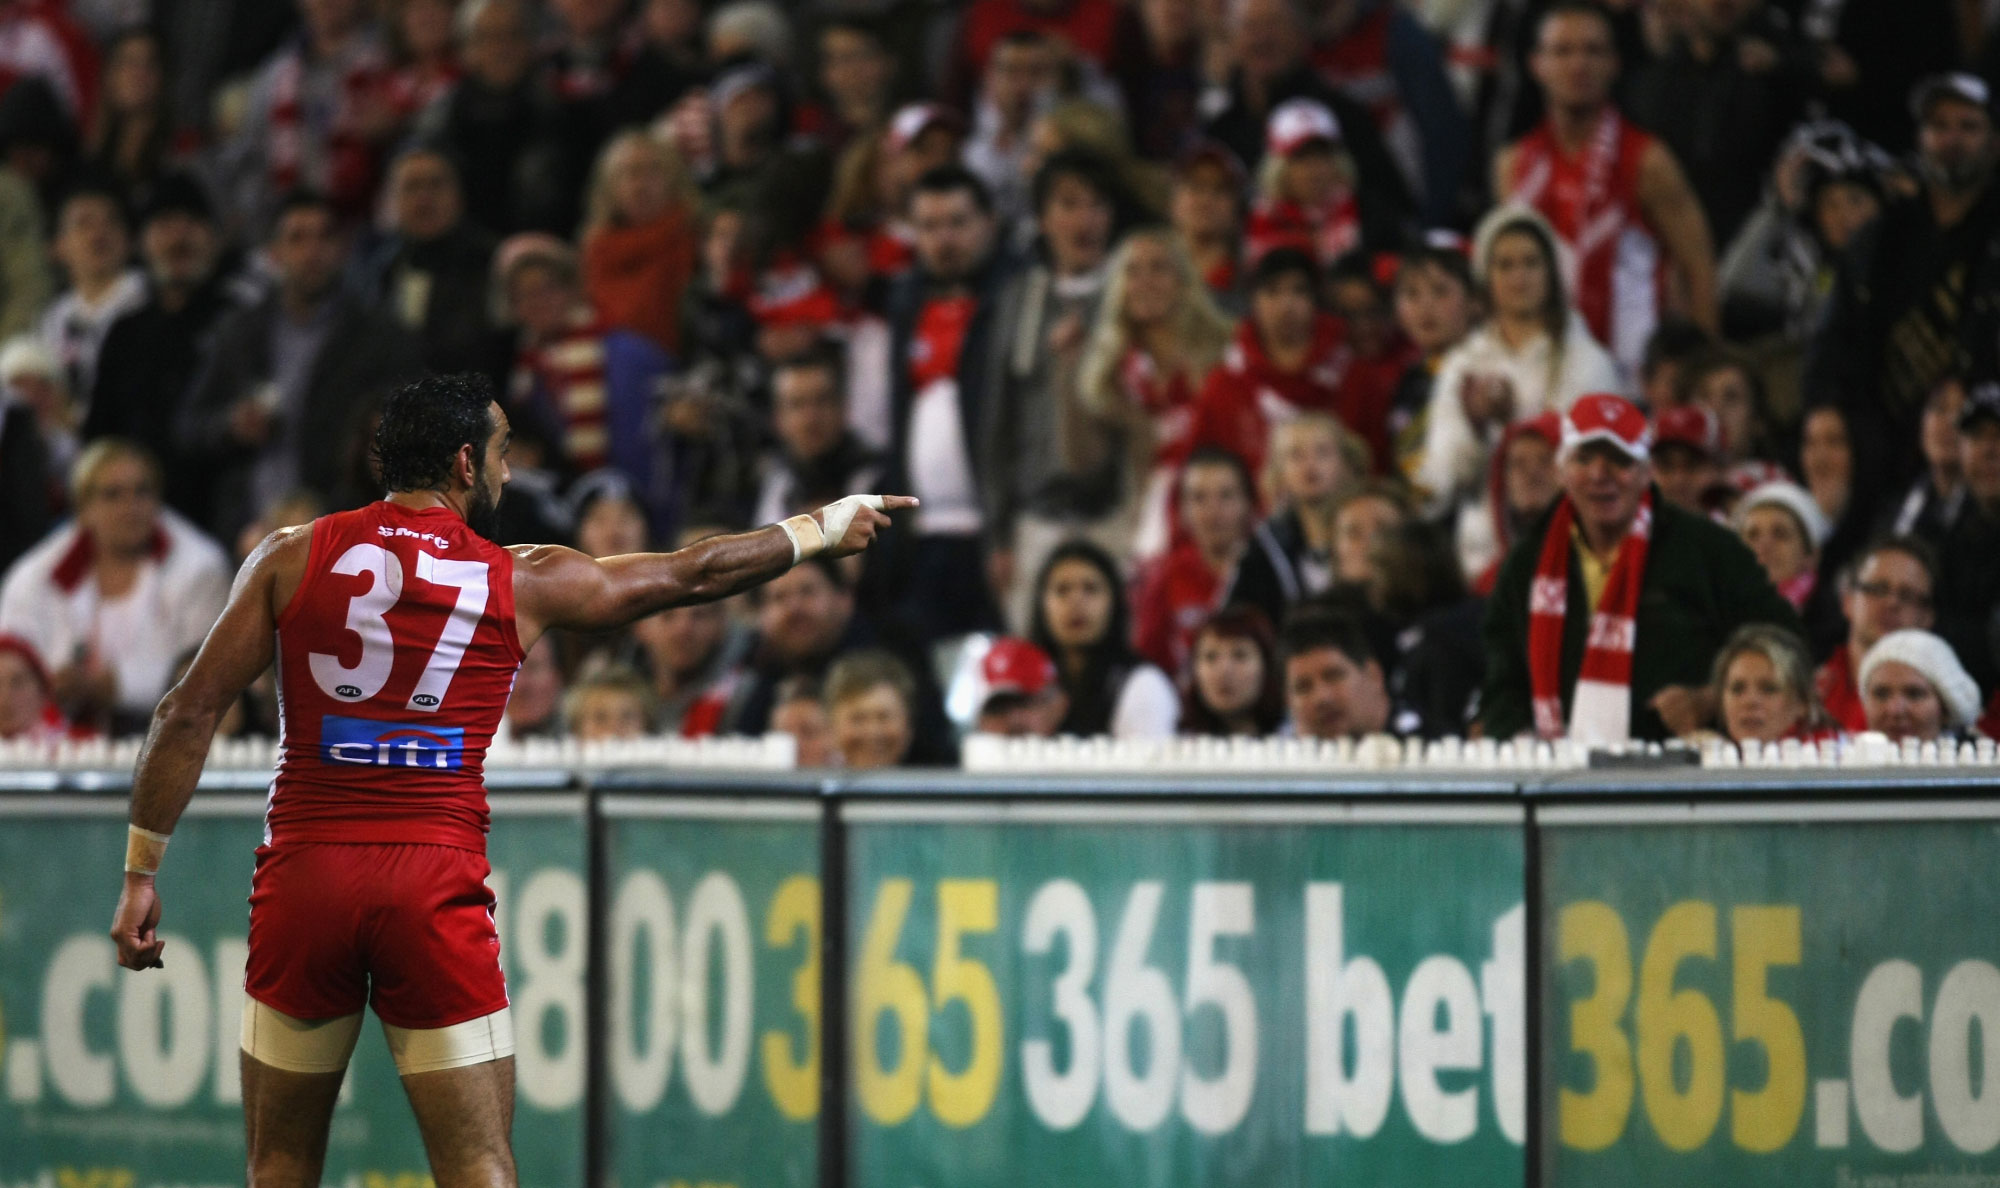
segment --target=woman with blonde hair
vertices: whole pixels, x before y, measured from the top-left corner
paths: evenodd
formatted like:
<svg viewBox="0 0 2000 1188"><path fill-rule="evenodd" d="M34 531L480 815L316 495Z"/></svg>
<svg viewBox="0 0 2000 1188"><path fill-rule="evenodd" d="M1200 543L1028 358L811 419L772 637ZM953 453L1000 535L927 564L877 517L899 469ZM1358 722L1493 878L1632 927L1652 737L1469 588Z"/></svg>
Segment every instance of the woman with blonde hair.
<svg viewBox="0 0 2000 1188"><path fill-rule="evenodd" d="M1174 474L1192 447L1195 402L1208 371L1221 359L1233 336L1233 322L1217 308L1173 229L1155 226L1131 231L1111 259L1107 283L1079 370L1079 409L1087 416L1126 427L1132 464L1128 495L1137 497L1139 523L1132 556L1140 560L1163 554L1172 542L1171 507Z"/></svg>
<svg viewBox="0 0 2000 1188"><path fill-rule="evenodd" d="M1290 564L1301 596L1308 597L1323 593L1333 585L1335 524L1341 504L1368 480L1370 457L1366 443L1331 414L1310 410L1273 427L1264 476L1266 500L1273 511L1265 526Z"/></svg>
<svg viewBox="0 0 2000 1188"><path fill-rule="evenodd" d="M875 129L855 134L835 163L833 186L816 235L816 263L832 288L850 298L858 297L873 278L892 276L910 265L912 234L899 215L910 180L893 167L886 145L887 129Z"/></svg>
<svg viewBox="0 0 2000 1188"><path fill-rule="evenodd" d="M1712 669L1712 686L1722 735L1739 744L1752 740L1768 744L1791 738L1810 740L1829 736L1835 731L1816 695L1810 659L1803 641L1791 632L1772 624L1749 624L1736 631L1717 654Z"/></svg>
<svg viewBox="0 0 2000 1188"><path fill-rule="evenodd" d="M681 298L696 268L697 220L693 181L675 151L644 131L633 129L615 135L600 152L593 171L580 238L585 287L592 305L608 325L638 332L672 352L679 352Z"/></svg>
<svg viewBox="0 0 2000 1188"><path fill-rule="evenodd" d="M1488 470L1489 454L1507 426L1551 411L1564 412L1583 394L1623 392L1625 386L1610 355L1598 344L1571 303L1563 279L1557 238L1544 217L1524 206L1508 205L1492 212L1481 223L1475 236L1474 267L1488 313L1486 322L1442 358L1433 387L1421 462L1413 479L1428 497L1428 513L1441 519L1464 498L1475 497Z"/></svg>

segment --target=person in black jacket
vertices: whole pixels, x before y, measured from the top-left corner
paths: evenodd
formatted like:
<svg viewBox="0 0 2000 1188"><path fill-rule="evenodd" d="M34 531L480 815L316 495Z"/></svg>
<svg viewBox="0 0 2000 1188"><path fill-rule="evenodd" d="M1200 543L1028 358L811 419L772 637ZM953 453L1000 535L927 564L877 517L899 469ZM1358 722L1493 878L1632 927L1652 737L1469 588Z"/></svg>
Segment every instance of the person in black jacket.
<svg viewBox="0 0 2000 1188"><path fill-rule="evenodd" d="M31 408L12 402L0 391L0 573L13 565L14 561L45 536L55 521L48 455Z"/></svg>
<svg viewBox="0 0 2000 1188"><path fill-rule="evenodd" d="M891 416L887 484L914 493L922 503L898 547L871 560L871 602L888 610L882 622L895 627L899 646L920 648L945 637L995 627L999 618L987 584L978 433L990 385L987 373L996 296L1008 273L987 188L974 174L951 164L924 173L910 198L916 262L890 292L888 315L891 331Z"/></svg>
<svg viewBox="0 0 2000 1188"><path fill-rule="evenodd" d="M390 228L360 269L361 293L417 336L426 368L437 373L476 371L500 382L510 361L506 341L492 320L489 288L492 260L497 244L492 235L466 221L460 165L442 147L420 143L403 150L390 165L387 186Z"/></svg>
<svg viewBox="0 0 2000 1188"><path fill-rule="evenodd" d="M213 206L198 182L182 173L160 179L142 216L139 239L151 290L145 303L112 323L101 348L82 435L87 441L114 435L146 442L165 458L165 501L197 523L209 519L211 486L201 466L186 464L173 448L175 427L213 331L222 317L252 300L255 291L248 282L221 272Z"/></svg>
<svg viewBox="0 0 2000 1188"><path fill-rule="evenodd" d="M1852 244L1807 362L1805 388L1809 403L1837 403L1845 413L1856 450L1856 498L1886 501L1915 478L1919 463L1914 443L1923 404L1934 387L1961 364L1961 352L1971 347L1975 374L1993 358L1994 336L1978 329L2000 325L2000 300L1992 280L2000 273L2000 191L1993 176L2000 145L1994 126L1994 102L1985 82L1958 73L1926 80L1913 100L1919 124L1918 170L1923 190L1917 197L1893 202Z"/></svg>
<svg viewBox="0 0 2000 1188"><path fill-rule="evenodd" d="M334 506L355 506L379 495L379 490L360 489L348 467L376 399L396 384L415 378L422 370L416 344L399 325L340 290L339 280L345 247L333 209L322 197L301 191L285 199L267 248L278 273L277 292L254 306L231 313L216 327L214 347L179 419L178 445L186 458L213 471L217 497L207 525L222 539L232 539L258 509L303 487L318 493Z"/></svg>
<svg viewBox="0 0 2000 1188"><path fill-rule="evenodd" d="M1650 479L1651 432L1642 413L1618 396L1590 395L1565 414L1560 459L1565 495L1508 554L1487 603L1484 631L1487 666L1479 716L1487 737L1504 739L1532 731L1548 738L1561 733L1580 742L1659 741L1690 733L1713 718L1707 693L1712 659L1734 631L1747 623L1771 623L1803 635L1797 614L1771 584L1749 549L1723 526L1668 503ZM1560 703L1538 727L1533 674L1539 663L1553 664ZM1536 656L1532 620L1546 613L1559 614L1549 653ZM1614 606L1618 568L1642 558L1629 603ZM1600 667L1592 681L1582 677L1586 652L1608 666L1610 654L1623 653L1626 672L1621 686L1612 667ZM1560 570L1543 575L1544 550L1560 548ZM1568 540L1550 536L1568 523Z"/></svg>
<svg viewBox="0 0 2000 1188"><path fill-rule="evenodd" d="M1664 53L1639 65L1630 81L1625 107L1634 120L1661 139L1682 165L1708 219L1714 244L1728 245L1759 200L1770 164L1817 89L1818 50L1796 34L1785 14L1772 4L1695 4L1685 25Z"/></svg>

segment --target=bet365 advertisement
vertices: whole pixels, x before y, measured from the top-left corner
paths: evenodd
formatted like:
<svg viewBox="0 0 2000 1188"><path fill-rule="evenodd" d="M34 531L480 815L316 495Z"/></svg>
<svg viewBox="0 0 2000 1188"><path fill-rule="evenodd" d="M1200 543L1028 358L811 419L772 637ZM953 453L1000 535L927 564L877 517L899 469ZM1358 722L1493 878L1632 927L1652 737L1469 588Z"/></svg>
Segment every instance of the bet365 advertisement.
<svg viewBox="0 0 2000 1188"><path fill-rule="evenodd" d="M125 844L124 805L99 798L0 800L0 1184L8 1188L135 1188L243 1184L244 1145L238 1053L248 896L254 850L261 838L263 797L202 794L178 827L159 881L163 904L164 968L137 973L119 968L108 932ZM490 849L503 952L517 1028L516 1150L524 1183L576 1186L582 1180L587 927L583 796L497 796ZM344 1188L424 1188L430 1181L424 1149L373 1015L366 1022L332 1125L324 1182Z"/></svg>
<svg viewBox="0 0 2000 1188"><path fill-rule="evenodd" d="M1643 808L1552 810L1544 815L1544 1165L1551 1186L1725 1184L1751 1188L1989 1188L2000 1183L2000 862L2000 804L1707 805L1697 812Z"/></svg>
<svg viewBox="0 0 2000 1188"><path fill-rule="evenodd" d="M1525 1130L1523 838L1518 808L1435 808L1375 816L1309 806L1263 809L1063 805L855 805L847 806L852 1076L850 1183L868 1188L1011 1188L1023 1184L1143 1184L1159 1188L1331 1184L1521 1184Z"/></svg>

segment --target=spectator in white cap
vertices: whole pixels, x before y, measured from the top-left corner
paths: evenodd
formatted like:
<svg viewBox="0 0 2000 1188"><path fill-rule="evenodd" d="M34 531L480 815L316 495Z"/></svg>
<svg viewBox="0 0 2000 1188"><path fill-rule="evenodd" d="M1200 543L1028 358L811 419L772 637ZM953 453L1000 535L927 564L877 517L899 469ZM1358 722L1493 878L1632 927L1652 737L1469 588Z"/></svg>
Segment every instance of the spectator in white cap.
<svg viewBox="0 0 2000 1188"><path fill-rule="evenodd" d="M1802 611L1816 584L1818 554L1830 531L1825 515L1805 489L1787 480L1774 480L1756 486L1737 503L1731 520L1734 528L1755 555L1771 581L1794 608Z"/></svg>
<svg viewBox="0 0 2000 1188"><path fill-rule="evenodd" d="M937 103L917 101L896 110L885 131L881 149L888 189L898 203L906 202L918 178L933 168L959 164L964 144L965 126L957 112Z"/></svg>
<svg viewBox="0 0 2000 1188"><path fill-rule="evenodd" d="M79 451L78 430L80 415L64 370L53 352L40 339L24 333L0 343L0 410L10 403L30 413L51 473L59 475L68 472Z"/></svg>
<svg viewBox="0 0 2000 1188"><path fill-rule="evenodd" d="M1730 523L1755 555L1775 587L1799 613L1806 626L1808 643L1814 655L1826 655L1843 640L1848 630L1834 579L1825 575L1846 566L1848 559L1836 558L1828 565L1827 551L1836 537L1833 523L1808 489L1785 478L1757 484L1735 504Z"/></svg>
<svg viewBox="0 0 2000 1188"><path fill-rule="evenodd" d="M1716 705L1708 684L1712 660L1730 636L1746 623L1764 622L1799 631L1799 617L1770 582L1749 550L1724 527L1666 502L1650 479L1651 430L1639 408L1618 396L1592 393L1577 401L1564 416L1559 457L1564 497L1516 546L1500 570L1486 613L1487 673L1480 720L1488 737L1505 738L1524 733L1594 744L1664 739L1691 732L1712 719Z"/></svg>
<svg viewBox="0 0 2000 1188"><path fill-rule="evenodd" d="M1948 643L1930 632L1907 628L1887 634L1877 641L1862 662L1859 676L1869 729L1887 735L1892 741L1954 739L1969 732L1980 711L1980 690Z"/></svg>
<svg viewBox="0 0 2000 1188"><path fill-rule="evenodd" d="M1273 108L1266 121L1265 156L1258 172L1258 197L1248 223L1246 253L1252 261L1276 247L1294 247L1305 251L1323 268L1362 247L1385 247L1397 239L1396 215L1383 194L1371 192L1346 145L1343 125L1326 103L1304 97L1289 99Z"/></svg>

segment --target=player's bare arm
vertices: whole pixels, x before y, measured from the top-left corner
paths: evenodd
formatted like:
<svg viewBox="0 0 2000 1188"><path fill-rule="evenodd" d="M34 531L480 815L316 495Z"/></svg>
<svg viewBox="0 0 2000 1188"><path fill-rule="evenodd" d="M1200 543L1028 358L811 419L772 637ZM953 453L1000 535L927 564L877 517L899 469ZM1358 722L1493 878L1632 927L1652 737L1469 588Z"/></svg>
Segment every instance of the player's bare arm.
<svg viewBox="0 0 2000 1188"><path fill-rule="evenodd" d="M516 547L515 592L517 629L523 649L529 647L550 627L589 631L615 628L672 606L722 599L777 576L799 561L822 552L838 558L863 551L890 522L889 512L917 506L913 496L850 496L815 512L746 533L710 538L673 553L646 553L596 559L572 549L555 546Z"/></svg>
<svg viewBox="0 0 2000 1188"><path fill-rule="evenodd" d="M1712 333L1719 329L1714 245L1704 212L1678 162L1662 144L1653 143L1641 159L1637 191L1646 216L1662 240L1678 274L1689 318Z"/></svg>
<svg viewBox="0 0 2000 1188"><path fill-rule="evenodd" d="M210 631L189 670L157 705L134 775L125 879L111 931L121 965L134 969L161 967L164 944L155 934L162 909L153 883L170 835L193 793L221 716L249 684L272 663L276 615L299 583L312 537L309 526L276 532L262 542L238 573L225 611Z"/></svg>

